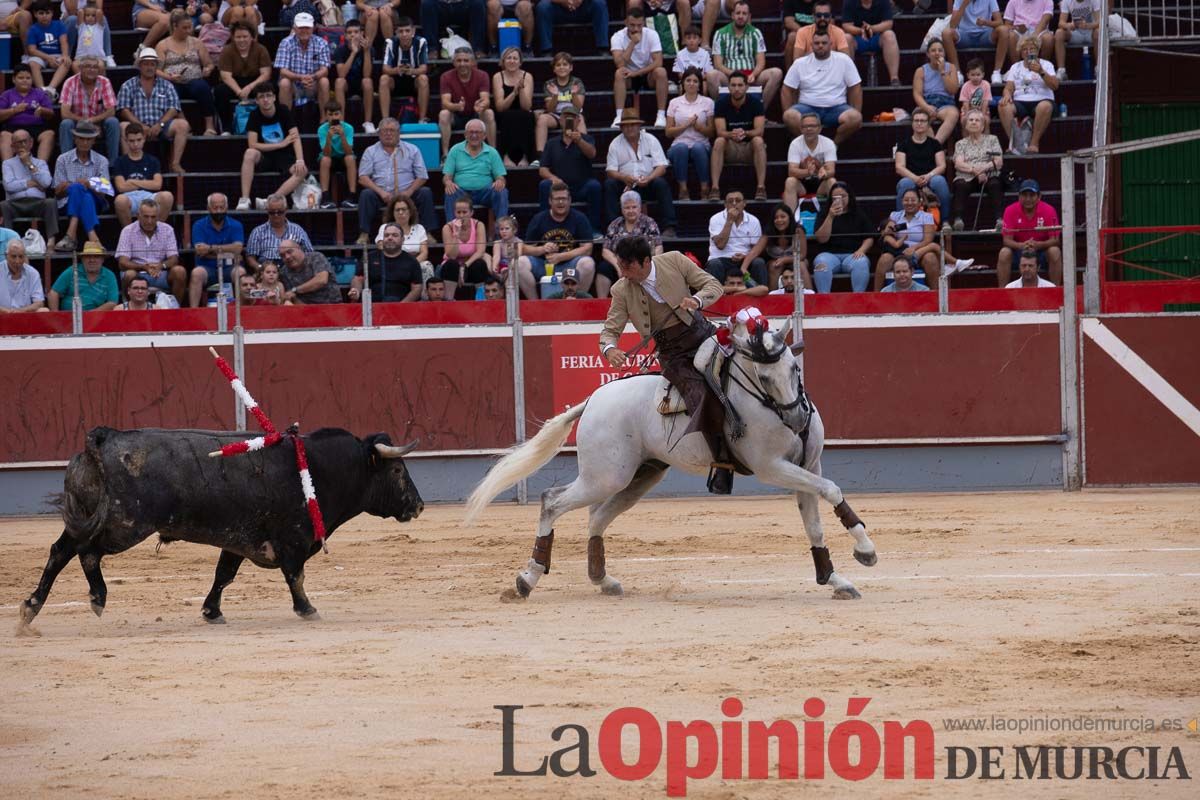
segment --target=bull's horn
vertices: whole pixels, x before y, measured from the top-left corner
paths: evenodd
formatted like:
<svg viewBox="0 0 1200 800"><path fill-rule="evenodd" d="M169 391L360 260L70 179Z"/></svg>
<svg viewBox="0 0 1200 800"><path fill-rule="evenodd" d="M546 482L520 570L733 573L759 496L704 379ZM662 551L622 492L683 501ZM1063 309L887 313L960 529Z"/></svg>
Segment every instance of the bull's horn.
<svg viewBox="0 0 1200 800"><path fill-rule="evenodd" d="M373 445L382 458L400 458L410 453L417 447L419 440L413 440L413 441L401 447L377 443Z"/></svg>

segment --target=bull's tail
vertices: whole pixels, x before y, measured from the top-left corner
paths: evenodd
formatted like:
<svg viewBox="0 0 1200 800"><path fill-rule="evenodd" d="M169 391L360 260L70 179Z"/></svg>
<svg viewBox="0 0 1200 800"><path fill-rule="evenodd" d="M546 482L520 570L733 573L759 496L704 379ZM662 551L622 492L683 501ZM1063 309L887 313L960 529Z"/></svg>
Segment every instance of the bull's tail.
<svg viewBox="0 0 1200 800"><path fill-rule="evenodd" d="M110 495L103 487L101 460L94 439L98 432L108 429L96 429L90 435L87 449L73 457L68 465L62 494L52 495L51 502L62 514L65 529L77 541L81 543L90 541L103 530L110 512Z"/></svg>
<svg viewBox="0 0 1200 800"><path fill-rule="evenodd" d="M481 511L502 491L539 470L555 455L569 435L576 421L583 413L587 403L581 403L549 420L532 439L509 452L493 467L468 498L464 524L468 525L474 522Z"/></svg>

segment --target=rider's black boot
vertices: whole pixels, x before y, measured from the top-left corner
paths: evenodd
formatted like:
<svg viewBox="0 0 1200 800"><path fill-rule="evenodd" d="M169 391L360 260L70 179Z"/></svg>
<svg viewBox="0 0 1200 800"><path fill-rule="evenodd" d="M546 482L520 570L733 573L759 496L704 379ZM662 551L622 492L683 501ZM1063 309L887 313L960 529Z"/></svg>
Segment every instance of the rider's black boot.
<svg viewBox="0 0 1200 800"><path fill-rule="evenodd" d="M732 491L733 479L732 456L722 436L706 435L714 458L708 478L707 487L709 492L718 495L730 495Z"/></svg>

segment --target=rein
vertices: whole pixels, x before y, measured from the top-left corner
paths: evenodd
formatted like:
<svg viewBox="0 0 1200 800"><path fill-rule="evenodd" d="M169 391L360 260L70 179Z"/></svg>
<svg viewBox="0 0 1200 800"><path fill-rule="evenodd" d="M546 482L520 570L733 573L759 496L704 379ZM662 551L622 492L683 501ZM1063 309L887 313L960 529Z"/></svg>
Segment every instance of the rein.
<svg viewBox="0 0 1200 800"><path fill-rule="evenodd" d="M749 360L755 366L753 378L736 359L731 359L731 367L735 368L752 385L748 386L730 371L729 378L744 391L778 416L785 425L789 427L784 414L800 406L806 411L805 422L801 430L795 432L801 434L808 429L808 421L811 417L811 407L802 383L798 378L798 394L796 400L789 403L779 403L764 387L756 365L764 363L777 363L786 345L772 357L769 353L765 359L760 359L740 348L736 348L735 352Z"/></svg>

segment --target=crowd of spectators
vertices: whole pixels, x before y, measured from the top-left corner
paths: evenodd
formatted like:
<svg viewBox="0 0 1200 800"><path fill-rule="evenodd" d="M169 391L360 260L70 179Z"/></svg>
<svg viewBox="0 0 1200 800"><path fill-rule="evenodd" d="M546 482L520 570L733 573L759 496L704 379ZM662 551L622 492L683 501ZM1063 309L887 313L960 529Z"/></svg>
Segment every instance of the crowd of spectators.
<svg viewBox="0 0 1200 800"><path fill-rule="evenodd" d="M359 271L344 296L355 302L368 287L378 301L491 297L514 268L522 296L605 297L616 278L614 246L623 236L647 235L656 250L677 237L679 202L724 203L709 221L707 269L734 292L774 293L788 286L828 293L838 272L848 273L852 290L907 291L968 263L943 252L937 233L995 228L1004 241L995 258L998 285L1009 285L1014 260L1024 274L1028 255L1053 283L1061 281L1062 242L1057 215L1033 180L1020 183L1018 202L1005 206L1005 152L1039 153L1066 73L1065 47L1093 44L1101 16L1098 0L1061 0L1056 26L1052 0L953 0L945 30L925 47L926 62L911 74L912 111L894 147L895 210L872 220L838 166L838 151L863 128L863 55L882 61L880 79L899 87L901 47L892 0L845 0L836 14L828 0L785 0L782 42L768 42L745 0L711 0L694 10L689 0L629 0L622 27L610 32L608 5L600 0L421 0L418 25L392 0L362 0L334 43L317 25L310 0L288 1L281 17L291 29L272 53L263 43L264 19L255 1L136 0L130 22L145 33L131 64L137 73L114 86L110 23L96 0L0 2L0 14L25 47L0 101L0 157L3 161L3 219L36 224L54 253L82 253L45 295L31 286L23 242L4 242L10 278L0 299L6 311L68 308L76 293L87 310L143 306L147 290L159 305L204 305L223 265L238 292L256 304L341 302L344 295L304 228L287 218L289 197L315 178L320 190L312 208L345 210L357 223L357 244L373 247L369 280ZM235 212L266 211L267 220L247 231L231 214L230 198L215 191L191 227L192 253L182 254L170 217L177 202L170 177L185 174L184 155L198 128L204 136L246 135ZM602 147L589 129L587 91L568 52L553 53L548 76L526 66L529 55L548 56L561 23L589 23L599 51L612 57L616 134ZM443 196L440 218L422 149L401 138L399 119L437 123ZM537 169L539 209L524 227L510 213L509 170ZM767 127L783 125L791 135L781 196L769 197ZM112 210L121 228L111 253L99 237L100 217ZM515 19L521 43L497 53L497 24ZM471 44L444 54L437 39L449 23ZM755 184L734 187L725 175L728 164L751 165ZM664 12L677 16L679 39L664 50L665 27L653 23ZM765 224L747 208L747 199L777 202ZM960 50L991 51L992 73L979 57L960 64ZM654 98L652 125L639 108L643 92ZM476 58L496 55L499 68L489 76ZM266 196L254 196L259 175L271 175ZM305 156L305 136L316 134L317 157ZM430 83L438 78L437 115L430 110ZM194 126L183 113L183 101L195 104ZM355 98L357 127L346 118ZM1003 137L989 132L995 114ZM119 281L99 265L107 258Z"/></svg>

